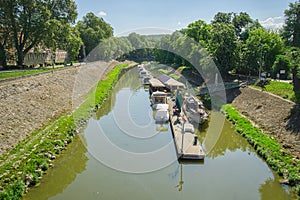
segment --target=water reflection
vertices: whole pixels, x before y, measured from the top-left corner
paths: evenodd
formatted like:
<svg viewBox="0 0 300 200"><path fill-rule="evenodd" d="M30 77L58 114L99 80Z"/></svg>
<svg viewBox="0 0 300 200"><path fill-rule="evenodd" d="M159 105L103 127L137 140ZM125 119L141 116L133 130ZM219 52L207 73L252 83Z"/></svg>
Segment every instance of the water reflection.
<svg viewBox="0 0 300 200"><path fill-rule="evenodd" d="M248 142L234 131L233 132L233 127L231 123L226 120L223 127L222 132L213 148L208 152L207 157L212 158L216 158L219 156L224 156L227 150L228 151L234 152L237 150L242 150L243 152L247 151L247 149L249 146ZM206 138L208 134L213 134L209 132L208 133L208 128L204 129L201 129L201 126L199 130L197 133L199 137L199 140L203 142L203 146L205 147L205 138ZM213 111L214 113L211 114L215 115L219 118L224 118L224 115L219 112ZM211 121L208 126L218 126L220 125L215 123L218 121Z"/></svg>
<svg viewBox="0 0 300 200"><path fill-rule="evenodd" d="M114 88L110 94L106 102L102 105L101 106L96 113L96 119L100 119L100 117L101 117L108 114L111 111L115 104L116 99L116 95L120 90L124 88L128 88L132 91L135 91L141 88L141 81L139 77L138 70L137 68L134 68L122 74L120 78L114 87Z"/></svg>
<svg viewBox="0 0 300 200"><path fill-rule="evenodd" d="M29 193L22 199L27 200L41 200L48 199L51 197L61 193L76 179L77 175L81 173L86 170L86 164L88 160L86 154L87 150L78 137L77 136L69 146L62 156L58 157L55 163L55 168L48 170L48 174L44 175L41 181L40 186L37 186L31 189Z"/></svg>

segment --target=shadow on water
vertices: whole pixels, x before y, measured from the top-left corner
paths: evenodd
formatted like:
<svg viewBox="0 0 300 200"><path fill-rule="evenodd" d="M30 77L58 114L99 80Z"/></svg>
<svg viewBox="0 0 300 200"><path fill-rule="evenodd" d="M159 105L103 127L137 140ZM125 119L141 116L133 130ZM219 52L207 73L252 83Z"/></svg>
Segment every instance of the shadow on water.
<svg viewBox="0 0 300 200"><path fill-rule="evenodd" d="M41 186L37 186L31 189L29 193L22 200L42 200L47 199L61 193L75 180L77 175L83 172L86 168L86 164L88 160L87 155L86 157L87 150L79 138L80 137L76 137L73 142L69 145L67 150L60 157L56 159L55 163L55 167L47 171L49 173L45 175L41 181Z"/></svg>

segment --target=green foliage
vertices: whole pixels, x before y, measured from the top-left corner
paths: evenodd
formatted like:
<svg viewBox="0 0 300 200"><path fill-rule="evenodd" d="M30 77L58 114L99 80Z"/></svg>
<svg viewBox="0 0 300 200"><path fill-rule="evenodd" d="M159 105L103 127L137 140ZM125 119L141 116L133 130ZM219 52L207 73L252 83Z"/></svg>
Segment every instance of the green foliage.
<svg viewBox="0 0 300 200"><path fill-rule="evenodd" d="M232 24L234 25L236 32L237 37L240 38L241 38L243 31L243 29L245 29L250 26L253 22L253 21L250 16L246 13L245 12L241 12L238 14L235 13L233 14L234 16L232 20Z"/></svg>
<svg viewBox="0 0 300 200"><path fill-rule="evenodd" d="M289 184L299 190L300 180L299 170L300 168L300 161L294 159L290 152L286 151L275 139L262 133L260 129L252 125L250 121L240 115L234 108L229 105L222 106L227 118L235 125L236 131L246 138L247 140L254 148L260 156L265 159L269 166L279 174L279 175L284 176L289 180Z"/></svg>
<svg viewBox="0 0 300 200"><path fill-rule="evenodd" d="M241 64L241 71L246 71L251 72L254 74L258 74L259 68L262 67L262 70L265 71L270 72L277 55L281 54L283 51L283 42L279 36L279 35L273 32L260 28L250 30L248 38L242 46L241 59L242 63Z"/></svg>
<svg viewBox="0 0 300 200"><path fill-rule="evenodd" d="M296 101L295 96L295 94L293 90L293 85L289 83L276 81L272 81L268 83L270 84L266 84L264 90L268 92L272 93L281 97L295 102ZM252 86L259 89L261 89L261 87L259 86Z"/></svg>
<svg viewBox="0 0 300 200"><path fill-rule="evenodd" d="M289 9L285 10L285 24L281 33L282 36L285 40L286 45L300 48L300 19L300 1L298 0L294 3L290 3L289 5Z"/></svg>
<svg viewBox="0 0 300 200"><path fill-rule="evenodd" d="M29 70L20 71L6 72L0 72L0 79L7 78L9 78L14 77L27 75L40 73L50 71L57 70L60 68L53 68L55 69L49 68L45 68L45 69Z"/></svg>
<svg viewBox="0 0 300 200"><path fill-rule="evenodd" d="M76 25L83 43L85 47L85 52L87 56L98 44L105 39L113 36L113 31L112 27L101 18L98 17L94 14L90 12L85 15L81 21L78 21L77 25ZM84 56L82 50L81 53L81 57L83 58Z"/></svg>
<svg viewBox="0 0 300 200"><path fill-rule="evenodd" d="M1 192L0 193L0 200L17 200L21 199L22 196L25 190L25 187L23 183L22 182L18 182L8 186L6 190L7 191Z"/></svg>
<svg viewBox="0 0 300 200"><path fill-rule="evenodd" d="M212 33L211 39L209 45L209 51L212 53L214 61L215 61L219 69L222 74L226 74L228 71L232 70L235 65L236 58L235 53L236 53L237 41L237 37L236 35L234 26L231 24L220 23L216 23L212 25Z"/></svg>
<svg viewBox="0 0 300 200"><path fill-rule="evenodd" d="M291 73L291 65L290 67L291 62L289 58L285 55L278 55L272 67L272 74L273 78L277 78L276 74L278 73L281 76L278 78L283 79L287 79ZM280 71L281 70L285 70L285 74L280 74Z"/></svg>
<svg viewBox="0 0 300 200"><path fill-rule="evenodd" d="M228 13L218 12L214 17L212 21L212 24L231 24L233 13Z"/></svg>
<svg viewBox="0 0 300 200"><path fill-rule="evenodd" d="M77 28L78 27L71 27L69 24L68 26L64 26L65 30L64 29L65 36L61 39L59 44L58 47L67 51L68 53L68 59L69 61L73 61L76 60L79 54L79 51L82 45L82 41L80 37L80 34Z"/></svg>
<svg viewBox="0 0 300 200"><path fill-rule="evenodd" d="M73 0L60 1L52 0L47 1L39 0L29 0L25 1L1 1L0 13L1 17L0 24L1 29L5 26L5 32L10 33L9 41L7 42L8 46L3 45L8 37L0 38L1 47L0 49L14 47L16 51L17 59L17 64L22 67L25 55L34 47L44 44L50 45L49 38L62 40L63 38L59 37L61 33L64 33L61 28L73 23L74 23L77 16L76 5ZM51 44L55 44L54 40Z"/></svg>
<svg viewBox="0 0 300 200"><path fill-rule="evenodd" d="M190 24L189 24L187 28L182 30L181 32L185 34L189 37L193 39L197 42L199 42L202 46L206 47L211 37L211 25L201 20L198 20L194 22Z"/></svg>

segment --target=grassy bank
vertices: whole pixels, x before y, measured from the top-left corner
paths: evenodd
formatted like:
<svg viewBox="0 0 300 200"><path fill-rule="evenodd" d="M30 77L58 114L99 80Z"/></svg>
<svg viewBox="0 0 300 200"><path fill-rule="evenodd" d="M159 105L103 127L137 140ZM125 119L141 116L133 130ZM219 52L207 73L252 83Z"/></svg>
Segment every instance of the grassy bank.
<svg viewBox="0 0 300 200"><path fill-rule="evenodd" d="M236 131L246 138L249 143L253 146L256 151L268 164L271 168L284 178L286 183L294 187L300 197L300 161L296 159L275 140L275 138L266 135L258 128L253 126L250 121L239 114L233 107L229 105L223 106L223 111L225 112L226 116L235 126Z"/></svg>
<svg viewBox="0 0 300 200"><path fill-rule="evenodd" d="M293 90L293 85L289 83L276 81L270 81L270 83L266 85L265 86L264 90L271 93L281 97L285 99L292 100L290 101L297 102L297 100L295 94ZM255 85L252 86L252 87L263 90L262 89L262 87Z"/></svg>
<svg viewBox="0 0 300 200"><path fill-rule="evenodd" d="M15 70L17 71L4 72L0 72L0 79L16 77L20 76L36 74L40 73L45 72L61 69L63 67L58 67L56 68L51 68L37 69L21 70L19 71Z"/></svg>
<svg viewBox="0 0 300 200"><path fill-rule="evenodd" d="M63 151L74 138L77 138L75 134L79 127L79 123L75 123L74 116L65 113L54 117L45 125L40 129L32 133L30 137L19 143L14 149L0 157L0 200L20 199L27 189L37 184L49 167L53 167L53 162ZM106 78L98 83L95 93L90 93L86 96L86 100L74 113L79 116L81 120L86 120L90 115L91 110L104 102L109 93L121 74L122 70L126 68L129 64L124 64L116 67L108 74Z"/></svg>

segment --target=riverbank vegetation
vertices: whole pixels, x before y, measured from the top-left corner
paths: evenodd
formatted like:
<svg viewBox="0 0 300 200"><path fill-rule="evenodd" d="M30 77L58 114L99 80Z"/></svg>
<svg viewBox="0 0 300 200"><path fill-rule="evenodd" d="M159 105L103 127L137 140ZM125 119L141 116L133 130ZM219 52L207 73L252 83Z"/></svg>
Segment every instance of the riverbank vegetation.
<svg viewBox="0 0 300 200"><path fill-rule="evenodd" d="M19 70L14 71L2 72L0 74L0 79L16 77L35 74L51 71L56 70L63 68L64 67L57 67L55 68L45 68L39 69L23 70L19 71Z"/></svg>
<svg viewBox="0 0 300 200"><path fill-rule="evenodd" d="M272 136L265 135L261 130L253 125L249 120L242 116L230 105L226 105L222 108L228 120L232 122L235 126L236 131L242 135L254 148L259 155L264 159L265 159L269 166L281 176L285 179L282 182L291 186L294 187L300 197L300 163L299 159L294 158L292 154L287 150L282 147Z"/></svg>
<svg viewBox="0 0 300 200"><path fill-rule="evenodd" d="M19 143L14 149L0 157L0 200L20 199L27 189L38 184L42 176L46 172L48 168L53 167L53 162L72 141L78 132L79 126L84 124L76 123L74 119L74 115L64 112L55 116L46 124L39 129L33 132L30 137ZM129 64L123 64L115 67L103 80L99 81L95 93L90 93L87 95L87 99L75 112L79 113L81 120L86 120L89 116L92 108L94 108L102 104L118 79L123 69L127 68ZM95 95L95 101L91 102L92 96L90 95Z"/></svg>
<svg viewBox="0 0 300 200"><path fill-rule="evenodd" d="M295 102L299 101L296 98L295 92L293 90L293 85L290 83L287 82L271 81L272 80L266 82L266 83L263 87L258 85L253 85L252 87L269 92L276 95L294 102Z"/></svg>

